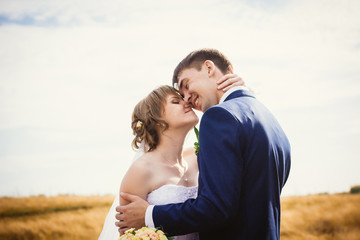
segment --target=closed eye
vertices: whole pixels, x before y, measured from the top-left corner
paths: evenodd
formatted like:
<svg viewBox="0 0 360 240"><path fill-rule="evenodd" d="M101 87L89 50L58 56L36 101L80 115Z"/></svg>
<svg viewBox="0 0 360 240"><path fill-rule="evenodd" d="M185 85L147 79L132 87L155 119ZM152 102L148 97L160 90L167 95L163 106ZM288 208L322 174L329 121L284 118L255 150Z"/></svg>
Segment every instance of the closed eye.
<svg viewBox="0 0 360 240"><path fill-rule="evenodd" d="M178 104L182 101L183 101L181 96L177 95L178 96L172 96L170 99L172 104Z"/></svg>

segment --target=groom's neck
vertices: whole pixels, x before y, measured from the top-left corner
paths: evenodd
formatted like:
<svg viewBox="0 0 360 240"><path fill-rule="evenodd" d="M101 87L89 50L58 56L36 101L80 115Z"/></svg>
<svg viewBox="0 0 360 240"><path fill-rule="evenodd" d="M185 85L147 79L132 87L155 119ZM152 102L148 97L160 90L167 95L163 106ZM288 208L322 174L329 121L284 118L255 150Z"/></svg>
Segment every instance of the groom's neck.
<svg viewBox="0 0 360 240"><path fill-rule="evenodd" d="M225 75L218 69L217 68L214 74L216 74L213 77L213 82L216 92L215 91L217 101L216 104L219 104L221 98L224 94L224 91L222 89L218 89L218 86L217 81L218 81Z"/></svg>
<svg viewBox="0 0 360 240"><path fill-rule="evenodd" d="M222 90L217 90L217 104L219 104L220 100L224 94L224 91Z"/></svg>

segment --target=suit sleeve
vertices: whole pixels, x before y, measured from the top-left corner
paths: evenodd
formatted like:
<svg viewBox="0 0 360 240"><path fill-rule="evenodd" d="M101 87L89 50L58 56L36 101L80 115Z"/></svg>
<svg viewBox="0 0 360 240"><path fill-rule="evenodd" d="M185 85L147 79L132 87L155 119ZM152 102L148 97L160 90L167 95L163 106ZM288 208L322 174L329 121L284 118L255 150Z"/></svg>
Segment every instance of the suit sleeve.
<svg viewBox="0 0 360 240"><path fill-rule="evenodd" d="M215 227L219 228L234 215L239 207L243 170L243 161L240 146L240 125L238 120L225 109L216 106L209 109L203 115L200 127L200 139L199 137L200 151L198 156L199 170L199 186L198 197L195 199L190 199L183 203L155 206L153 212L153 218L156 227L163 227L166 232L172 235L180 235L192 232L209 231Z"/></svg>

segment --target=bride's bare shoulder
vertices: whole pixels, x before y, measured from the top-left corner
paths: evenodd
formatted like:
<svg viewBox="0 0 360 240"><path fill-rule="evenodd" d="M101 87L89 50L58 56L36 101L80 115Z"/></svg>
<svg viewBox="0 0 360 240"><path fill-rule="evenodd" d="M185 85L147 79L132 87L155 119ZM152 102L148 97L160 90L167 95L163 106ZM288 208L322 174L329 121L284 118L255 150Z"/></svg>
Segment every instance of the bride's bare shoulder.
<svg viewBox="0 0 360 240"><path fill-rule="evenodd" d="M121 191L137 195L145 199L147 195L152 189L152 180L154 175L153 172L153 168L151 164L151 156L148 156L148 154L144 154L132 163L123 178L121 184L121 188L120 186Z"/></svg>
<svg viewBox="0 0 360 240"><path fill-rule="evenodd" d="M142 168L147 168L154 164L154 159L157 157L151 152L147 153L145 153L133 162L132 166Z"/></svg>
<svg viewBox="0 0 360 240"><path fill-rule="evenodd" d="M141 156L133 162L128 170L127 174L131 175L135 174L136 175L144 176L145 177L149 177L152 173L154 169L154 164L156 156L156 155L150 152L151 153L146 153Z"/></svg>

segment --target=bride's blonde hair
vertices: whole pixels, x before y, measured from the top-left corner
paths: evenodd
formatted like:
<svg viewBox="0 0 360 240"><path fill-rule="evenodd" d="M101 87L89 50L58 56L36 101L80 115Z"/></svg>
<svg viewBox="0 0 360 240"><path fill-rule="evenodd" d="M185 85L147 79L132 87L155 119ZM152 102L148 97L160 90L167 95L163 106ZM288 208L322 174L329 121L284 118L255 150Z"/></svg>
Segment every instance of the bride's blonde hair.
<svg viewBox="0 0 360 240"><path fill-rule="evenodd" d="M145 141L147 147L147 151L151 151L155 149L159 142L159 131L165 131L168 127L168 123L161 119L162 115L163 116L166 100L169 95L178 95L179 93L176 89L170 86L164 85L154 90L146 97L137 104L134 109L132 116L132 121L131 128L133 129L133 133L135 137L132 143L133 148L138 149L142 141Z"/></svg>

